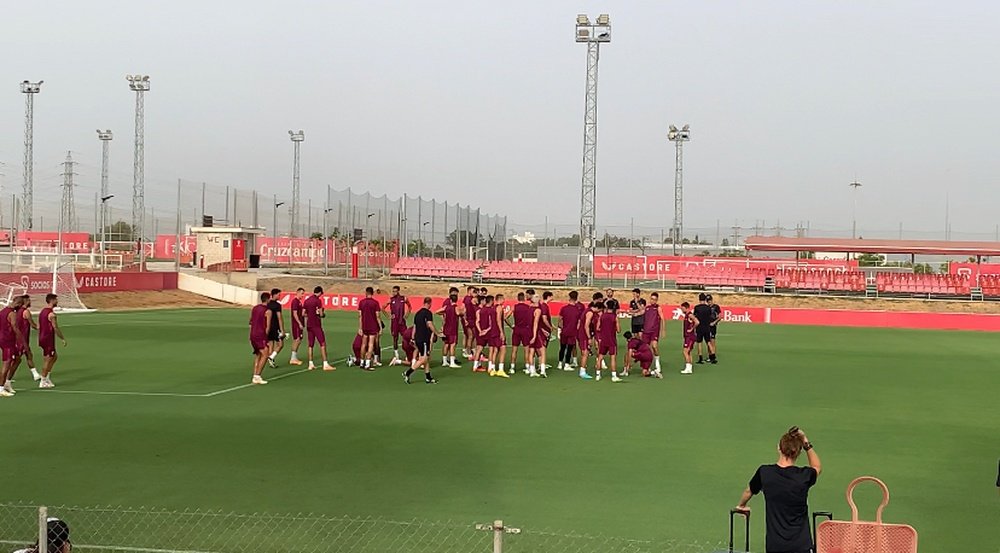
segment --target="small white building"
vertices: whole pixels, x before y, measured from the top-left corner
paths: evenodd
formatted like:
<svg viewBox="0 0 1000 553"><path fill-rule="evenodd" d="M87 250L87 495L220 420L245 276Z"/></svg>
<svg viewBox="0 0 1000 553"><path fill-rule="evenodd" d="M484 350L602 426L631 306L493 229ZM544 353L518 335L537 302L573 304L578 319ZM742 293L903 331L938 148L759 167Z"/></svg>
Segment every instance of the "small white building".
<svg viewBox="0 0 1000 553"><path fill-rule="evenodd" d="M227 272L236 271L245 271L253 265L250 252L256 252L256 236L263 234L264 230L259 228L227 227L193 227L190 232L196 237L195 263L197 268L213 271Z"/></svg>

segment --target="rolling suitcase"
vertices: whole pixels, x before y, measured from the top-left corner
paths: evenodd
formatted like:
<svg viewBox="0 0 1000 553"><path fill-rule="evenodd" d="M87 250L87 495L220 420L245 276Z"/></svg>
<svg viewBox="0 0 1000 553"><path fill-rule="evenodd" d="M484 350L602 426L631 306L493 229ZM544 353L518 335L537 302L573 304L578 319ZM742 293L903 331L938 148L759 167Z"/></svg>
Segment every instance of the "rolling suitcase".
<svg viewBox="0 0 1000 553"><path fill-rule="evenodd" d="M846 495L852 514L852 521L824 521L816 529L816 539L817 553L917 553L917 532L911 526L902 524L888 524L882 522L882 513L889 501L889 492L885 484L877 478L869 476L863 476L852 481L847 488ZM872 482L881 487L883 498L876 512L875 522L859 520L857 507L853 499L853 491L861 482Z"/></svg>
<svg viewBox="0 0 1000 553"><path fill-rule="evenodd" d="M736 509L731 509L729 515L729 537L728 550L719 553L733 553L737 550L734 549L734 538L735 516L743 516L745 521L744 538L744 547L743 551L749 553L750 549L750 512L742 512Z"/></svg>

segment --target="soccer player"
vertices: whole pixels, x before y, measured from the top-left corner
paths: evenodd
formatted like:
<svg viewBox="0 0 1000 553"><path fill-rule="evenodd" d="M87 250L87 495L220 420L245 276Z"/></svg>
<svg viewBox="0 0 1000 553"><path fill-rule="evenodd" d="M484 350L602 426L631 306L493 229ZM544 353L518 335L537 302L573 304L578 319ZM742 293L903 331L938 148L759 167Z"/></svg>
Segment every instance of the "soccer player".
<svg viewBox="0 0 1000 553"><path fill-rule="evenodd" d="M639 336L627 331L623 335L627 342L628 355L632 359L639 362L643 376L655 376L662 379L662 376L650 371L653 360L653 353L648 344L638 337Z"/></svg>
<svg viewBox="0 0 1000 553"><path fill-rule="evenodd" d="M352 366L359 365L362 358L362 353L363 335L356 332L352 344L352 352L347 359L346 363L348 367Z"/></svg>
<svg viewBox="0 0 1000 553"><path fill-rule="evenodd" d="M655 366L653 372L657 378L662 378L661 365L658 348L658 342L663 332L662 321L662 315L658 301L658 293L654 292L650 295L650 300L649 304L645 306L642 333L642 340L648 344L654 357Z"/></svg>
<svg viewBox="0 0 1000 553"><path fill-rule="evenodd" d="M369 286L365 290L365 297L358 304L359 317L358 332L363 336L362 351L363 358L360 366L363 370L372 371L372 361L376 345L377 337L381 330L379 315L381 309L378 303L374 298L374 288Z"/></svg>
<svg viewBox="0 0 1000 553"><path fill-rule="evenodd" d="M543 328L540 299L533 289L527 289L526 294L529 302L529 306L532 310L532 325L529 333L527 373L529 377L537 377L539 374L536 369L536 365L539 358L539 351L541 343L541 336Z"/></svg>
<svg viewBox="0 0 1000 553"><path fill-rule="evenodd" d="M560 309L559 313L560 321L559 331L560 345L558 363L557 367L567 371L572 371L574 367L572 362L574 346L577 344L577 335L580 324L580 312L578 301L578 292L574 290L569 293L569 302Z"/></svg>
<svg viewBox="0 0 1000 553"><path fill-rule="evenodd" d="M598 302L597 307L599 312L599 316L596 329L598 341L597 367L602 367L605 356L610 357L610 366L612 377L612 382L621 382L617 370L617 336L620 329L616 312L607 309L606 303ZM596 380L601 381L601 369L597 368Z"/></svg>
<svg viewBox="0 0 1000 553"><path fill-rule="evenodd" d="M463 299L463 303L465 316L462 321L463 325L464 345L463 354L466 358L471 359L475 348L478 334L475 329L476 311L478 307L478 287L470 285L467 289L467 294Z"/></svg>
<svg viewBox="0 0 1000 553"><path fill-rule="evenodd" d="M267 360L268 365L273 368L276 367L275 359L282 349L285 336L282 308L278 298L282 290L275 288L270 291L270 299L267 304L267 308L271 319L269 326L268 337L270 353Z"/></svg>
<svg viewBox="0 0 1000 553"><path fill-rule="evenodd" d="M618 300L614 298L614 294L615 290L612 288L606 288L606 296L604 300L605 306L605 310L614 313L617 317L617 313L620 309L620 304Z"/></svg>
<svg viewBox="0 0 1000 553"><path fill-rule="evenodd" d="M713 363L717 363L717 352L716 337L719 323L722 319L721 314L721 306L714 302L713 296L710 293L707 297L707 304L711 307L712 313L712 317L710 325L710 344L712 352L715 355Z"/></svg>
<svg viewBox="0 0 1000 553"><path fill-rule="evenodd" d="M416 350L414 339L414 327L407 327L401 335L401 344L407 364L411 365L415 358Z"/></svg>
<svg viewBox="0 0 1000 553"><path fill-rule="evenodd" d="M409 299L400 294L400 286L392 286L390 298L383 308L390 316L390 331L393 341L394 356L389 365L397 365L402 363L399 357L399 340L402 333L407 327L407 317L411 313L412 309Z"/></svg>
<svg viewBox="0 0 1000 553"><path fill-rule="evenodd" d="M23 340L17 318L17 309L23 300L19 296L12 299L12 304L0 310L0 346L3 352L3 374L0 378L4 383L0 389L0 397L10 397L16 394L11 383L19 361L20 346Z"/></svg>
<svg viewBox="0 0 1000 553"><path fill-rule="evenodd" d="M269 355L269 336L273 318L269 315L270 311L268 305L272 295L266 291L260 294L260 303L252 308L249 319L250 334L249 339L255 356L251 384L258 385L268 384L262 377L262 372Z"/></svg>
<svg viewBox="0 0 1000 553"><path fill-rule="evenodd" d="M631 333L637 336L641 334L644 324L645 307L646 303L642 300L640 288L634 288L632 291L633 297L629 303L629 313L631 316Z"/></svg>
<svg viewBox="0 0 1000 553"><path fill-rule="evenodd" d="M711 322L713 317L711 308L707 302L708 295L702 292L699 296L699 304L695 306L693 311L695 316L699 322L696 334L696 339L699 346L699 357L698 364L703 364L704 360L701 351L701 344L706 344L709 352L709 362L713 364L717 363L715 356L714 346L711 340Z"/></svg>
<svg viewBox="0 0 1000 553"><path fill-rule="evenodd" d="M414 316L414 329L413 333L416 352L411 365L403 374L404 382L410 385L410 376L418 369L423 368L426 384L433 384L437 382L431 375L430 361L431 343L438 335L434 325L433 314L430 310L432 301L430 297L424 297L423 306Z"/></svg>
<svg viewBox="0 0 1000 553"><path fill-rule="evenodd" d="M458 294L460 290L456 287L450 287L449 291L449 295L444 301L441 308L435 314L443 316L442 333L444 336L442 340L443 344L442 349L443 358L442 363L442 367L454 368L461 368L456 359L455 353L457 342L459 321L464 314L464 305L458 301L459 299Z"/></svg>
<svg viewBox="0 0 1000 553"><path fill-rule="evenodd" d="M497 311L494 305L495 300L494 296L486 295L483 306L478 309L476 318L477 344L474 354L474 360L473 371L478 372L487 372L491 376L500 376L507 377L506 371L501 375L497 374L495 362L500 343L498 326L499 320ZM489 349L488 356L488 369L481 368L481 356L484 348Z"/></svg>
<svg viewBox="0 0 1000 553"><path fill-rule="evenodd" d="M41 378L40 374L37 372L30 344L31 333L32 329L38 330L38 326L35 322L30 311L31 303L30 295L26 294L22 296L22 307L18 316L18 321L25 341L21 353L26 361L31 374L34 381L38 382Z"/></svg>
<svg viewBox="0 0 1000 553"><path fill-rule="evenodd" d="M583 318L581 316L577 337L578 346L580 351L579 376L583 379L588 380L592 378L587 372L587 365L590 354L590 346L593 338L595 338L595 331L598 314L596 307L596 302L592 301L584 312Z"/></svg>
<svg viewBox="0 0 1000 553"><path fill-rule="evenodd" d="M291 356L289 363L291 365L301 365L302 361L298 359L298 350L302 341L305 326L303 301L305 294L305 290L300 287L296 289L295 297L292 299L290 309L291 319L292 339L293 337Z"/></svg>
<svg viewBox="0 0 1000 553"><path fill-rule="evenodd" d="M540 333L536 337L537 364L540 377L547 378L546 372L549 367L546 362L547 360L547 346L551 335L553 331L549 302L554 293L547 291L542 294L541 300L538 305L541 312L540 324L539 327Z"/></svg>
<svg viewBox="0 0 1000 553"><path fill-rule="evenodd" d="M322 319L326 317L322 301L323 287L317 286L313 289L313 294L306 299L303 304L305 315L307 342L308 370L313 370L317 368L313 361L314 346L318 343L322 358L324 372L337 370L334 366L328 363L325 335L322 325Z"/></svg>
<svg viewBox="0 0 1000 553"><path fill-rule="evenodd" d="M517 302L513 308L513 326L511 340L512 347L511 362L511 372L515 372L518 350L523 352L522 357L524 361L524 367L527 372L531 359L530 346L531 340L532 328L534 317L534 309L530 304L526 302L526 296L524 292L517 293Z"/></svg>
<svg viewBox="0 0 1000 553"><path fill-rule="evenodd" d="M495 297L494 307L497 311L499 343L499 349L497 359L497 371L505 372L505 361L507 353L507 342L506 328L510 325L509 320L511 312L510 307L505 304L505 298L503 294L498 293ZM514 361L512 358L511 363L511 369L514 370Z"/></svg>
<svg viewBox="0 0 1000 553"><path fill-rule="evenodd" d="M38 344L43 354L43 368L38 388L46 389L55 387L51 380L50 375L57 358L55 338L58 336L62 343L63 347L67 347L67 342L58 324L56 315L54 311L58 304L58 298L56 294L48 293L46 297L46 306L39 315L39 323Z"/></svg>
<svg viewBox="0 0 1000 553"><path fill-rule="evenodd" d="M696 316L693 312L688 302L683 302L681 305L683 316L683 353L685 361L685 367L680 374L693 374L692 363L692 351L697 341L697 329L699 326L699 322Z"/></svg>

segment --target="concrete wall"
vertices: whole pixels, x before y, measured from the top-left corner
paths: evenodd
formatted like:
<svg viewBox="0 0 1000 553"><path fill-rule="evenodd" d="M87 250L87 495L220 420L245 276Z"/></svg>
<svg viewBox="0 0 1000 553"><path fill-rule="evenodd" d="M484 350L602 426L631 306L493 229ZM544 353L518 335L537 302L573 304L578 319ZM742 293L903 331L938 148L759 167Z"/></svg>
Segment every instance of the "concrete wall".
<svg viewBox="0 0 1000 553"><path fill-rule="evenodd" d="M258 294L256 290L236 286L184 273L179 273L177 285L178 289L233 304L252 306L259 302Z"/></svg>
<svg viewBox="0 0 1000 553"><path fill-rule="evenodd" d="M232 245L233 233L206 233L197 233L196 251L199 257L199 267L203 257L204 261L204 267L217 263L231 261L232 257Z"/></svg>

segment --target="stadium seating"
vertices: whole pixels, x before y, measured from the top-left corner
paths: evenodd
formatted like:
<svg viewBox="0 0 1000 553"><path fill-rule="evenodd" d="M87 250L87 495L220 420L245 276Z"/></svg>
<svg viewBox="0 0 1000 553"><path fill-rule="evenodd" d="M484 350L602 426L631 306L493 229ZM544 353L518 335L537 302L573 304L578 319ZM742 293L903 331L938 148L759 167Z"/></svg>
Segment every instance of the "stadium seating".
<svg viewBox="0 0 1000 553"><path fill-rule="evenodd" d="M988 275L979 275L979 285L982 289L983 295L989 297L1000 297L1000 275L995 275L992 274Z"/></svg>
<svg viewBox="0 0 1000 553"><path fill-rule="evenodd" d="M483 269L482 278L486 281L542 282L565 282L573 268L573 263L547 262L528 262L506 261L497 261L489 264Z"/></svg>
<svg viewBox="0 0 1000 553"><path fill-rule="evenodd" d="M392 276L415 278L453 278L467 280L471 279L475 271L481 267L482 262L477 260L467 260L445 259L418 257L408 257L399 259L391 271Z"/></svg>
<svg viewBox="0 0 1000 553"><path fill-rule="evenodd" d="M968 275L946 274L881 273L877 273L876 280L879 292L889 294L903 294L936 296L951 295L971 295L971 281Z"/></svg>
<svg viewBox="0 0 1000 553"><path fill-rule="evenodd" d="M688 265L681 268L676 281L678 285L694 285L728 287L764 288L768 270L761 268L748 268L729 265L721 266L699 265Z"/></svg>

